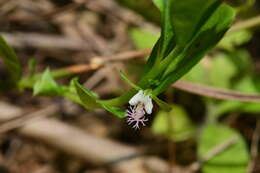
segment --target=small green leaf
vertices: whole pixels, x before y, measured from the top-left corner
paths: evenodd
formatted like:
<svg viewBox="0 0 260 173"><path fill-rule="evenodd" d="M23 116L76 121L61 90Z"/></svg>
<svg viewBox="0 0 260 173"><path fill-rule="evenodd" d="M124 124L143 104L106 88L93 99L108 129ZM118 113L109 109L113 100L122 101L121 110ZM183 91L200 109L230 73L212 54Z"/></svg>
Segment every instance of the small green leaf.
<svg viewBox="0 0 260 173"><path fill-rule="evenodd" d="M3 58L3 61L7 69L10 74L11 78L13 82L17 82L21 77L22 73L22 68L20 63L14 51L7 43L3 38L3 37L0 36L0 57Z"/></svg>
<svg viewBox="0 0 260 173"><path fill-rule="evenodd" d="M71 80L69 85L67 86L63 86L62 92L60 92L60 95L70 100L83 106L84 106L84 105L78 95L76 88L74 84L74 80L77 80L77 78L75 78Z"/></svg>
<svg viewBox="0 0 260 173"><path fill-rule="evenodd" d="M114 115L115 115L120 118L124 118L126 113L125 112L124 110L118 107L110 106L103 104L102 103L102 107L108 111L109 112L113 114Z"/></svg>
<svg viewBox="0 0 260 173"><path fill-rule="evenodd" d="M125 111L118 107L108 105L104 103L103 104L101 100L98 100L98 96L94 93L92 91L88 90L81 85L80 85L76 79L74 79L73 82L77 92L78 96L79 97L81 101L83 106L87 109L91 109L90 110L94 109L103 108L114 115L120 118L123 118L125 115Z"/></svg>
<svg viewBox="0 0 260 173"><path fill-rule="evenodd" d="M92 109L101 108L101 106L97 101L97 95L96 95L92 92L89 90L88 90L85 88L80 84L79 84L77 80L74 80L74 84L78 95L82 102L85 108L86 107L88 109Z"/></svg>
<svg viewBox="0 0 260 173"><path fill-rule="evenodd" d="M246 169L249 162L249 156L246 144L244 140L240 134L236 131L225 126L218 124L211 124L203 127L201 137L199 138L198 153L198 158L203 158L213 149L218 146L222 144L228 140L235 137L237 139L235 143L226 148L222 151L221 151L207 162L203 164L202 169L202 173L246 173Z"/></svg>
<svg viewBox="0 0 260 173"><path fill-rule="evenodd" d="M125 76L127 75L122 72L119 73L122 79L129 85L133 88L138 91L139 90L144 90L135 84L129 79L127 78L129 77Z"/></svg>
<svg viewBox="0 0 260 173"><path fill-rule="evenodd" d="M170 112L160 111L156 116L153 122L152 126L152 130L154 134L158 135L162 135L174 141L182 141L187 139L193 136L194 134L194 127L187 114L185 110L180 106L176 105L172 105L172 109Z"/></svg>
<svg viewBox="0 0 260 173"><path fill-rule="evenodd" d="M44 72L35 83L33 87L33 95L56 95L60 92L61 88L60 87L54 80L49 69L47 68Z"/></svg>

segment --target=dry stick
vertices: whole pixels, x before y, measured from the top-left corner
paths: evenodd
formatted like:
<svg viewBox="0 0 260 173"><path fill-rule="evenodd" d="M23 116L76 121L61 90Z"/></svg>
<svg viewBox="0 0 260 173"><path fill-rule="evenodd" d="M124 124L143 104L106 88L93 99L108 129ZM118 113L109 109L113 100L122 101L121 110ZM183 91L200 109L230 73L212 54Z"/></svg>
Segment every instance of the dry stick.
<svg viewBox="0 0 260 173"><path fill-rule="evenodd" d="M236 136L234 136L230 138L225 141L219 145L215 147L207 153L204 157L200 158L200 160L192 164L191 163L190 169L194 172L199 170L203 163L204 163L208 161L217 155L221 153L227 149L228 148L235 144L238 141L238 137Z"/></svg>
<svg viewBox="0 0 260 173"><path fill-rule="evenodd" d="M17 132L21 134L46 143L54 147L71 154L97 164L103 164L124 159L129 157L138 155L138 150L134 148L103 138L90 135L75 127L68 125L57 120L51 119L43 118L37 121L33 121L26 123L23 127L18 129Z"/></svg>
<svg viewBox="0 0 260 173"><path fill-rule="evenodd" d="M8 121L4 121L4 122L0 124L0 134L14 129L17 128L21 127L27 123L32 120L36 120L40 118L41 118L54 114L56 111L57 113L59 109L57 105L51 105L49 106L32 113L30 113L27 115L21 115L15 118ZM0 120L1 122L1 118L0 116Z"/></svg>
<svg viewBox="0 0 260 173"><path fill-rule="evenodd" d="M42 14L36 17L40 17L41 19L48 20L52 17L56 17L56 16L61 14L75 9L78 8L86 3L87 0L83 0L82 2L76 2L78 3L73 2L62 7L54 9L53 11L43 14ZM39 20L39 18L35 18L35 16L28 16L30 17L24 16L7 16L7 19L13 21L21 21L32 22L38 20Z"/></svg>
<svg viewBox="0 0 260 173"><path fill-rule="evenodd" d="M43 19L47 19L52 17L56 17L58 15L62 14L62 13L70 11L80 7L85 4L87 0L83 0L82 2L76 2L78 3L74 2L70 3L62 7L58 8L57 8L51 12L45 14L41 16Z"/></svg>
<svg viewBox="0 0 260 173"><path fill-rule="evenodd" d="M254 27L260 24L260 14L259 16L253 17L247 20L236 23L234 26L232 26L228 32L232 32L237 31L242 29L246 29Z"/></svg>
<svg viewBox="0 0 260 173"><path fill-rule="evenodd" d="M50 105L43 109L30 114L24 117L20 115L14 117L21 117L14 120L6 121L6 115L2 120L2 114L0 114L0 122L2 121L7 122L0 126L0 132L6 132L10 130L16 129L16 132L24 136L32 138L43 142L61 150L68 153L84 159L87 161L93 162L95 164L102 164L119 161L133 157L139 156L139 151L135 148L118 143L111 140L99 137L93 136L89 134L84 132L80 129L66 124L57 120L45 118L51 115L58 111L58 106L54 105Z"/></svg>
<svg viewBox="0 0 260 173"><path fill-rule="evenodd" d="M187 92L203 96L210 97L217 99L233 100L245 102L260 102L260 95L258 94L246 94L239 92L226 89L215 88L200 84L197 84L190 82L180 80L178 81L172 85L173 87L184 91Z"/></svg>
<svg viewBox="0 0 260 173"><path fill-rule="evenodd" d="M1 35L5 38L8 43L14 47L21 48L30 47L34 47L44 49L49 49L53 50L58 49L62 49L78 51L82 51L87 49L89 45L86 45L84 41L67 37L63 36L49 34L29 33L24 33L20 32L12 33L1 32L0 35Z"/></svg>
<svg viewBox="0 0 260 173"><path fill-rule="evenodd" d="M260 135L259 137L260 129L260 120L258 117L257 119L256 128L255 128L252 139L251 148L251 161L248 166L247 171L247 173L252 173L256 164L258 152L258 146Z"/></svg>
<svg viewBox="0 0 260 173"><path fill-rule="evenodd" d="M0 35L3 35L4 37L12 46L22 48L28 46L30 46L40 48L55 49L62 48L60 49L77 50L84 50L87 48L86 47L82 40L68 38L56 35L49 35L34 33L22 33L14 34L4 33L0 33ZM241 29L250 28L256 26L260 24L260 16L257 16L250 19L240 22L237 23L230 28L228 32L233 32ZM67 9L67 6L66 9L64 6L65 11L63 11L64 13ZM75 5L76 6L79 4Z"/></svg>

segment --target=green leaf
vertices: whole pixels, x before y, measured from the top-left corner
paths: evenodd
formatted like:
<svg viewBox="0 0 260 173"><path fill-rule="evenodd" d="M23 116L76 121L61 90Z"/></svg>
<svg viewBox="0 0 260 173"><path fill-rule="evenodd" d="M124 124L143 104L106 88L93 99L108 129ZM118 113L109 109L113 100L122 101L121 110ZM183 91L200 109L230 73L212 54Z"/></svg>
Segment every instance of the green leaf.
<svg viewBox="0 0 260 173"><path fill-rule="evenodd" d="M81 85L79 84L77 80L74 80L74 84L78 95L82 102L85 108L92 110L91 109L101 108L101 106L97 101L97 95L96 95L92 92L89 90L88 90Z"/></svg>
<svg viewBox="0 0 260 173"><path fill-rule="evenodd" d="M126 113L124 112L126 111L118 107L111 106L105 105L107 104L102 104L102 107L108 111L109 112L113 114L114 115L115 115L120 118L124 118Z"/></svg>
<svg viewBox="0 0 260 173"><path fill-rule="evenodd" d="M125 117L125 111L118 107L108 105L104 103L103 104L101 100L98 100L98 96L94 93L92 91L88 90L81 85L80 85L76 79L74 79L73 82L77 92L78 96L80 99L82 104L86 109L90 109L90 110L94 109L103 108L114 115L120 118L121 118Z"/></svg>
<svg viewBox="0 0 260 173"><path fill-rule="evenodd" d="M70 100L83 106L84 106L84 105L78 95L77 90L74 84L74 80L77 80L77 78L75 78L71 80L69 85L67 86L63 86L62 92L60 92L60 95Z"/></svg>
<svg viewBox="0 0 260 173"><path fill-rule="evenodd" d="M182 79L185 80L192 82L204 84L209 84L209 79L207 70L204 66L203 63L199 62L201 63L196 64L188 73L184 75Z"/></svg>
<svg viewBox="0 0 260 173"><path fill-rule="evenodd" d="M21 77L22 73L22 70L21 65L14 51L7 43L3 38L3 37L0 36L0 57L4 58L3 59L3 61L11 77L11 79L13 82L17 82Z"/></svg>
<svg viewBox="0 0 260 173"><path fill-rule="evenodd" d="M171 10L170 1L168 1L162 0L160 3L163 9L161 12L161 22L162 20L161 29L161 34L159 39L156 43L154 47L148 60L144 69L144 73L146 73L153 68L157 68L153 66L158 66L158 65L162 59L163 59L172 51L176 44L176 43L171 22L172 17L171 16Z"/></svg>
<svg viewBox="0 0 260 173"><path fill-rule="evenodd" d="M233 32L226 34L226 36L221 40L217 46L217 47L230 51L234 51L236 46L239 46L248 42L252 37L252 33L250 31L246 30L238 30L240 31Z"/></svg>
<svg viewBox="0 0 260 173"><path fill-rule="evenodd" d="M60 87L54 80L49 69L47 68L44 72L35 83L33 87L33 95L55 95L59 94L59 93L61 89Z"/></svg>
<svg viewBox="0 0 260 173"><path fill-rule="evenodd" d="M166 0L152 0L153 2L158 8L161 12L163 11L164 1Z"/></svg>
<svg viewBox="0 0 260 173"><path fill-rule="evenodd" d="M212 158L210 160L203 164L202 169L202 173L246 173L246 169L249 162L249 156L246 144L244 140L240 134L236 131L225 126L218 124L210 124L202 129L202 133L199 139L198 150L198 157L203 158L213 149L218 146L233 138L237 139L235 143L219 153Z"/></svg>
<svg viewBox="0 0 260 173"><path fill-rule="evenodd" d="M211 65L211 70L209 71L210 85L217 86L215 87L230 88L231 86L231 80L237 73L239 69L237 69L235 65L228 56L229 55L223 54L218 54L212 58ZM226 70L223 70L224 69Z"/></svg>
<svg viewBox="0 0 260 173"><path fill-rule="evenodd" d="M172 21L171 21L174 32L174 36L175 35L177 40L177 44L181 47L185 47L186 44L195 36L200 29L207 21L219 6L220 5L222 1L220 0L170 0L170 4L169 5L171 16Z"/></svg>
<svg viewBox="0 0 260 173"><path fill-rule="evenodd" d="M139 28L131 28L129 32L135 46L139 49L145 49L152 48L155 44L159 37L159 33L148 31L150 30L147 30Z"/></svg>
<svg viewBox="0 0 260 173"><path fill-rule="evenodd" d="M187 139L193 136L194 134L194 127L187 114L185 110L180 106L176 105L172 105L172 109L170 112L160 111L156 116L153 122L152 126L152 130L154 134L164 136L174 141L182 141Z"/></svg>
<svg viewBox="0 0 260 173"><path fill-rule="evenodd" d="M172 61L167 70L161 78L162 81L160 85L155 89L154 94L156 95L160 93L166 89L170 85L181 77L186 73L211 49L212 49L223 36L224 34L230 26L234 18L234 10L230 7L226 5L221 5L209 19L205 25L201 29L198 34L186 47L182 53Z"/></svg>

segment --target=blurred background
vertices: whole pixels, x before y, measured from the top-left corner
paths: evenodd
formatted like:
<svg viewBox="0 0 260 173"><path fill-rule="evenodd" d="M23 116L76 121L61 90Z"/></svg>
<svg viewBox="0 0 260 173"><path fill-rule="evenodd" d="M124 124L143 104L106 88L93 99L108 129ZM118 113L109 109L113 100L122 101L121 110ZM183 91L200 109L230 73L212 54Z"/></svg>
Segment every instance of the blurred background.
<svg viewBox="0 0 260 173"><path fill-rule="evenodd" d="M33 96L31 89L20 91L1 86L0 115L0 173L171 173L190 173L195 172L218 173L229 173L260 172L258 151L260 127L260 103L240 102L240 97L257 98L260 88L260 61L259 57L260 31L259 1L251 0L229 0L224 2L236 8L237 14L235 23L218 45L197 65L180 80L188 82L199 84L198 89L192 84L189 93L184 90L188 83L169 88L160 98L173 105L173 110L169 113L161 111L156 105L147 125L139 130L135 130L128 126L124 119L120 119L103 110L88 111L79 105L61 97L53 97ZM15 51L23 67L24 75L28 75L31 71L42 72L48 67L57 70L66 68L78 73L81 82L87 88L99 94L103 98L112 98L120 95L130 88L120 77L118 73L121 70L126 72L133 81L138 81L149 52L158 38L160 31L160 12L150 0L0 0L0 33ZM3 82L8 78L8 73L0 61L0 77ZM71 78L64 78L56 81L61 84L68 84ZM223 97L236 98L237 101L218 99ZM202 96L195 94L199 90L206 96Z"/></svg>

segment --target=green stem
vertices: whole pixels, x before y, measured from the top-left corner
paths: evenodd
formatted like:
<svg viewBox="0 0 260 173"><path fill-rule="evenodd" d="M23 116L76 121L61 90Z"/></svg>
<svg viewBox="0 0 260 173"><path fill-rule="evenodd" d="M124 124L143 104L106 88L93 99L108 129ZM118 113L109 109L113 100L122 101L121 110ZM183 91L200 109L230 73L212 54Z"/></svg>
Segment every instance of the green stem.
<svg viewBox="0 0 260 173"><path fill-rule="evenodd" d="M173 59L177 57L181 49L177 46L176 46L170 54L161 62L156 64L142 79L138 84L138 86L142 87L143 88L148 87L149 85L149 80L152 79L157 79L155 78L162 74L166 67L170 64Z"/></svg>

